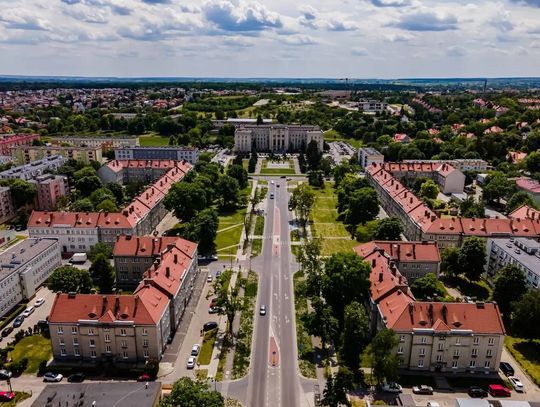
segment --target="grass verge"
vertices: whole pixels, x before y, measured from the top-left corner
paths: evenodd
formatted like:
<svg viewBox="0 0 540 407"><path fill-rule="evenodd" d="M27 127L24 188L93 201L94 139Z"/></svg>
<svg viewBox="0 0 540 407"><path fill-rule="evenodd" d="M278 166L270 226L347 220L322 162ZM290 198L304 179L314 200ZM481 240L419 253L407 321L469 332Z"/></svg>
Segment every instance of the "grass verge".
<svg viewBox="0 0 540 407"><path fill-rule="evenodd" d="M208 375L208 369L199 369L195 370L195 375L198 380L206 380L206 379Z"/></svg>
<svg viewBox="0 0 540 407"><path fill-rule="evenodd" d="M28 364L25 373L37 373L40 362L44 360L47 361L52 357L52 348L50 340L40 335L32 335L24 338L15 345L14 349L9 353L14 362L19 362L24 358L28 358Z"/></svg>
<svg viewBox="0 0 540 407"><path fill-rule="evenodd" d="M505 340L505 344L508 350L520 365L532 379L536 385L540 385L540 340L535 340L531 341L506 335Z"/></svg>
<svg viewBox="0 0 540 407"><path fill-rule="evenodd" d="M201 365L207 365L210 363L214 345L217 335L217 329L213 329L215 330L210 331L205 334L204 338L198 358L197 362Z"/></svg>
<svg viewBox="0 0 540 407"><path fill-rule="evenodd" d="M254 272L249 270L244 291L244 309L240 318L240 326L237 335L237 339L233 362L232 378L237 379L246 375L250 364L251 347L253 331L254 308L258 286L258 275Z"/></svg>
<svg viewBox="0 0 540 407"><path fill-rule="evenodd" d="M252 240L251 257L255 257L260 255L262 251L262 246L263 240L261 239L254 239Z"/></svg>
<svg viewBox="0 0 540 407"><path fill-rule="evenodd" d="M254 235L258 236L263 235L264 231L264 217L260 216L257 216L256 219L255 224Z"/></svg>
<svg viewBox="0 0 540 407"><path fill-rule="evenodd" d="M215 379L217 380L215 381L222 381L224 376L224 371L227 360L228 354L231 347L230 341L226 338L225 337L222 343L221 351L219 359L218 366Z"/></svg>
<svg viewBox="0 0 540 407"><path fill-rule="evenodd" d="M15 396L13 400L9 402L5 402L1 403L2 407L15 407L18 403L31 397L31 394L24 392L15 392Z"/></svg>
<svg viewBox="0 0 540 407"><path fill-rule="evenodd" d="M316 378L316 367L314 361L314 353L310 336L305 329L302 319L303 315L307 314L308 310L307 300L301 291L300 287L304 280L304 276L303 272L297 272L294 276L295 305L296 319L297 342L299 359L299 370L302 375L307 378Z"/></svg>

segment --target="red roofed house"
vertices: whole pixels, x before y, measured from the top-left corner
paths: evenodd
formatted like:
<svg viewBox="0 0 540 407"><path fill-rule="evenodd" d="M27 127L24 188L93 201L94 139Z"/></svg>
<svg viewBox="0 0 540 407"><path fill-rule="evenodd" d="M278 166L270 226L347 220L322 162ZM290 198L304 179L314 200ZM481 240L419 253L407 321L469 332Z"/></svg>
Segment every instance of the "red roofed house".
<svg viewBox="0 0 540 407"><path fill-rule="evenodd" d="M534 203L540 204L540 183L534 179L523 177L516 180L516 184L519 189L524 191L536 202Z"/></svg>
<svg viewBox="0 0 540 407"><path fill-rule="evenodd" d="M516 209L511 213L509 214L509 218L514 219L523 219L540 220L540 211L537 210L527 205L524 205Z"/></svg>
<svg viewBox="0 0 540 407"><path fill-rule="evenodd" d="M410 141L410 137L406 134L395 134L393 138L394 141L398 143L405 144L409 144L411 140Z"/></svg>
<svg viewBox="0 0 540 407"><path fill-rule="evenodd" d="M509 151L506 157L509 162L514 163L518 163L522 161L527 157L527 153L515 151Z"/></svg>

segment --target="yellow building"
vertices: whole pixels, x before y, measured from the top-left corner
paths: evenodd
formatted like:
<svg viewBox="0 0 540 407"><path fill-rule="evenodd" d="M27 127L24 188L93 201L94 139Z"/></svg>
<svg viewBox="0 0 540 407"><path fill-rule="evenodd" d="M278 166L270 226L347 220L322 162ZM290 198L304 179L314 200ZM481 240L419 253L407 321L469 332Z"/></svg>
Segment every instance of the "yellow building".
<svg viewBox="0 0 540 407"><path fill-rule="evenodd" d="M11 148L11 154L13 158L18 165L27 164L48 157L59 155L67 159L74 159L85 163L89 163L92 161L103 162L102 149L100 146L86 147L62 146L18 146Z"/></svg>

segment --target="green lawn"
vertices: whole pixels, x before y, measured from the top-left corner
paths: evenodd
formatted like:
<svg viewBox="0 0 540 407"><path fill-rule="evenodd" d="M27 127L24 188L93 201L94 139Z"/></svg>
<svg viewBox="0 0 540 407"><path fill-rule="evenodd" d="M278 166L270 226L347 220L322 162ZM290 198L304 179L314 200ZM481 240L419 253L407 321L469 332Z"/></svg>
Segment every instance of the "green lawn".
<svg viewBox="0 0 540 407"><path fill-rule="evenodd" d="M478 281L471 281L461 276L458 277L448 278L445 282L447 286L455 288L464 296L469 296L474 299L482 301L483 300L489 300L492 295L492 289L486 282L482 280Z"/></svg>
<svg viewBox="0 0 540 407"><path fill-rule="evenodd" d="M139 137L140 145L145 147L168 146L169 144L169 137L167 136L160 136L156 135L144 136L144 135Z"/></svg>
<svg viewBox="0 0 540 407"><path fill-rule="evenodd" d="M257 216L256 219L254 233L254 235L258 236L263 235L264 231L264 217L260 216Z"/></svg>
<svg viewBox="0 0 540 407"><path fill-rule="evenodd" d="M505 344L507 348L512 355L529 375L537 385L540 385L540 340L529 341L527 340L510 336L505 336Z"/></svg>
<svg viewBox="0 0 540 407"><path fill-rule="evenodd" d="M251 257L255 257L261 254L262 250L262 244L263 240L261 239L253 239L252 244L251 253Z"/></svg>
<svg viewBox="0 0 540 407"><path fill-rule="evenodd" d="M243 229L243 224L247 209L244 207L231 212L220 212L219 217L219 226L217 235L215 241L218 255L225 256L235 255ZM230 247L235 246L237 247Z"/></svg>
<svg viewBox="0 0 540 407"><path fill-rule="evenodd" d="M3 407L14 407L22 401L27 399L31 397L31 394L24 392L20 392L16 391L15 393L15 397L12 401L8 402L4 402L0 405Z"/></svg>
<svg viewBox="0 0 540 407"><path fill-rule="evenodd" d="M44 360L47 361L52 357L52 349L50 340L40 335L34 335L24 338L16 345L10 355L14 362L19 362L24 358L28 358L28 365L25 371L27 373L37 373L40 362Z"/></svg>
<svg viewBox="0 0 540 407"><path fill-rule="evenodd" d="M217 333L217 329L207 332L205 335L197 361L201 365L207 365L210 363L214 345L216 339Z"/></svg>
<svg viewBox="0 0 540 407"><path fill-rule="evenodd" d="M260 172L261 175L295 175L295 173L294 168L262 168Z"/></svg>
<svg viewBox="0 0 540 407"><path fill-rule="evenodd" d="M329 142L340 141L346 142L348 143L355 148L360 148L363 144L362 140L351 138L342 137L337 131L333 130L329 130L324 133L324 137L325 141Z"/></svg>

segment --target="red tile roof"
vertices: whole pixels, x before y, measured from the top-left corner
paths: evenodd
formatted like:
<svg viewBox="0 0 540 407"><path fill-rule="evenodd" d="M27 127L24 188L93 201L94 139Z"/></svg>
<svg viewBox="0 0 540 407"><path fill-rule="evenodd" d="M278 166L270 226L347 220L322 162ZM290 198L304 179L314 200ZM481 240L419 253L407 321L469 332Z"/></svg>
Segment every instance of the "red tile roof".
<svg viewBox="0 0 540 407"><path fill-rule="evenodd" d="M197 247L195 244L184 239L176 237L171 237L161 236L157 237L149 236L128 236L122 235L117 238L113 251L113 256L126 256L149 257L153 257L158 255L171 245L176 245L180 247L188 246L192 251L191 246Z"/></svg>
<svg viewBox="0 0 540 407"><path fill-rule="evenodd" d="M527 205L524 205L514 210L513 212L509 214L509 218L514 219L528 219L539 220L540 218L540 211L537 210Z"/></svg>
<svg viewBox="0 0 540 407"><path fill-rule="evenodd" d="M366 246L368 251L372 247L372 251L376 248L382 249L392 259L397 260L400 262L440 262L440 256L437 242L431 241L432 242L392 241L375 241L353 248L360 256L367 251L362 247Z"/></svg>

